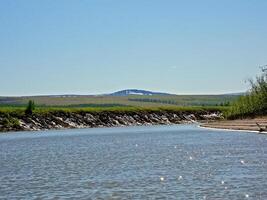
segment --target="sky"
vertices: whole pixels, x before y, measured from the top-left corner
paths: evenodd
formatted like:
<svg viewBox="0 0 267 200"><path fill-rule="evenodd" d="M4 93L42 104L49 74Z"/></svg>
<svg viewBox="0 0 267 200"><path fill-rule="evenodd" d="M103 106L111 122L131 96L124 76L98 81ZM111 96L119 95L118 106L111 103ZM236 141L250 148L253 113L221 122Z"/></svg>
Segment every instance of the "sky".
<svg viewBox="0 0 267 200"><path fill-rule="evenodd" d="M246 80L257 75L260 71L259 66L267 64L267 0L226 0L220 1L206 0L64 0L0 0L0 96L42 95L49 94L98 94L111 92L123 89L134 88L173 93L178 94L219 94L245 91L248 87Z"/></svg>

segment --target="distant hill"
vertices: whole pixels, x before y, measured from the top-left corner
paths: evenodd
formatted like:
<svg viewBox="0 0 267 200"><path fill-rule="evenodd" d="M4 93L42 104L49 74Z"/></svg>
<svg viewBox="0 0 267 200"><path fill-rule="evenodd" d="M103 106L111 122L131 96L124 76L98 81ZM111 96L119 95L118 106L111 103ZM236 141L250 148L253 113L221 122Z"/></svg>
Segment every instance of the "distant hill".
<svg viewBox="0 0 267 200"><path fill-rule="evenodd" d="M121 96L136 95L142 95L147 96L158 95L162 95L166 96L167 95L172 95L168 93L156 92L154 92L145 90L133 89L128 89L124 90L118 91L107 95L110 96Z"/></svg>
<svg viewBox="0 0 267 200"><path fill-rule="evenodd" d="M238 98L240 95L236 93L220 95L178 95L167 93L135 89L127 89L108 94L94 95L77 95L73 94L55 95L32 96L12 97L0 97L0 107L9 106L26 106L29 100L34 100L35 104L39 106L61 106L88 107L103 107L122 106L145 107L153 107L176 106L206 106L227 105Z"/></svg>

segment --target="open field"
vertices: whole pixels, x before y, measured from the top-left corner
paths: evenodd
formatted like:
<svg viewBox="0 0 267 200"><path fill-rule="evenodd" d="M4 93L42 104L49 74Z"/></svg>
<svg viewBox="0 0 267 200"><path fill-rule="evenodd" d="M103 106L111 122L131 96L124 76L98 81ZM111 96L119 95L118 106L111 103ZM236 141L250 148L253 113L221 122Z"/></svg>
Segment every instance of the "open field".
<svg viewBox="0 0 267 200"><path fill-rule="evenodd" d="M137 95L121 96L85 96L69 95L67 96L44 96L22 97L0 97L0 106L7 106L5 105L15 106L26 105L29 100L34 100L35 104L41 106L46 106L85 107L120 107L124 106L143 107L155 107L184 106L207 106L226 105L238 98L238 95L168 95L164 96L160 95L146 96Z"/></svg>

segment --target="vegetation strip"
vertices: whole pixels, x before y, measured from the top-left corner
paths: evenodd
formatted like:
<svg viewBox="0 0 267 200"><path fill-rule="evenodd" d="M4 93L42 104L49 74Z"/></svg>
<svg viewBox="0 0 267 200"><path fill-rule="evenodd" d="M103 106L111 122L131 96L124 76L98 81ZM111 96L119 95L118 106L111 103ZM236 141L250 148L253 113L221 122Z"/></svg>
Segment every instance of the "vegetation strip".
<svg viewBox="0 0 267 200"><path fill-rule="evenodd" d="M64 128L78 128L101 127L127 126L136 125L172 124L186 123L197 120L218 119L221 115L221 110L210 107L210 108L195 107L167 108L152 108L147 109L141 108L124 108L126 107L103 109L104 108L93 109L83 108L79 109L53 108L37 108L34 110L29 111L29 107L25 110L20 109L16 110L11 109L7 110L0 110L0 131L12 131L35 130L61 129Z"/></svg>
<svg viewBox="0 0 267 200"><path fill-rule="evenodd" d="M235 101L226 114L227 119L234 119L250 117L262 116L266 116L267 114L267 68L265 67L263 68L262 69L262 73L261 75L256 77L256 80L250 80L251 87L247 94L243 96L239 97L240 98L236 101Z"/></svg>

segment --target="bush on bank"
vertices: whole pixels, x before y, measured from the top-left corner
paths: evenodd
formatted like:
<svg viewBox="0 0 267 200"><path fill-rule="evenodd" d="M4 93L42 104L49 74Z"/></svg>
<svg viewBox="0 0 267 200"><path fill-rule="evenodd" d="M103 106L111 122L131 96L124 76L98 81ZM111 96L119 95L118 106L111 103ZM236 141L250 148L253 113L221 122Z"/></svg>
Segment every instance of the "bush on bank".
<svg viewBox="0 0 267 200"><path fill-rule="evenodd" d="M265 67L266 68L262 68L262 73L261 75L256 77L255 81L251 80L250 81L250 85L251 85L249 90L245 96L241 96L238 100L234 102L230 108L226 113L226 117L230 119L241 118L251 117L258 116L262 116L267 114L267 68Z"/></svg>

